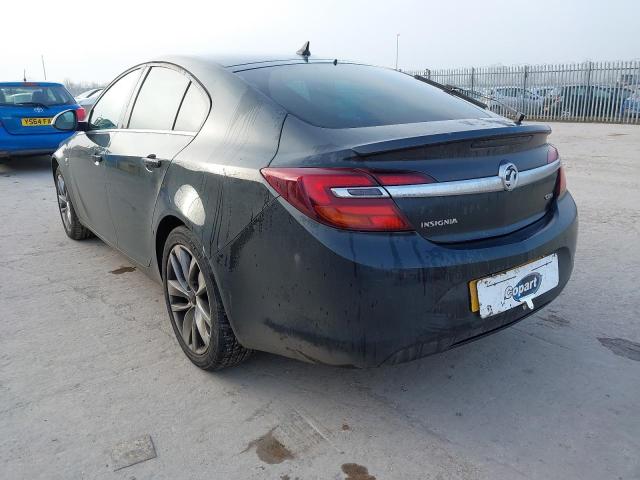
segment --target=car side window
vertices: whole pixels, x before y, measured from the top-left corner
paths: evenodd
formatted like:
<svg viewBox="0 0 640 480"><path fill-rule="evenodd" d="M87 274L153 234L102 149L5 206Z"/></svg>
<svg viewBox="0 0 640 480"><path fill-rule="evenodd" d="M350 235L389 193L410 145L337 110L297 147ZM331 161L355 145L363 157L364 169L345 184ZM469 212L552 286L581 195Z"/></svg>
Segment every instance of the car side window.
<svg viewBox="0 0 640 480"><path fill-rule="evenodd" d="M128 126L131 129L172 130L179 108L190 80L187 77L172 69L161 67L152 67L147 76L139 92L132 111Z"/></svg>
<svg viewBox="0 0 640 480"><path fill-rule="evenodd" d="M207 97L195 83L191 82L185 95L179 110L173 129L177 131L193 132L197 132L202 124L209 110L209 101Z"/></svg>
<svg viewBox="0 0 640 480"><path fill-rule="evenodd" d="M126 74L108 89L92 109L89 121L90 129L94 130L118 128L119 120L123 112L126 107L132 92L139 78L141 70L137 69Z"/></svg>

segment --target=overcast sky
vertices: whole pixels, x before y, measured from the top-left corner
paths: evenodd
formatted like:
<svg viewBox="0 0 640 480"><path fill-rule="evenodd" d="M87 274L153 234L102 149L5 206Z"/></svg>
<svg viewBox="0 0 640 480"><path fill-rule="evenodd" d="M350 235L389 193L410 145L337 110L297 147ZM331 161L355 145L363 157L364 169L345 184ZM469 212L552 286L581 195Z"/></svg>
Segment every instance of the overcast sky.
<svg viewBox="0 0 640 480"><path fill-rule="evenodd" d="M402 69L571 62L589 60L621 60L640 59L640 0L533 0L529 1L487 0L389 1L361 0L272 0L256 1L236 0L195 2L191 0L163 1L114 0L82 1L31 0L25 3L8 1L3 5L0 32L0 80L21 80L24 67L30 80L42 80L41 53L45 57L48 79L61 81L65 79L107 82L130 65L167 53L293 53L309 38L312 54L357 60L388 66L395 64L396 36L399 32L399 65Z"/></svg>

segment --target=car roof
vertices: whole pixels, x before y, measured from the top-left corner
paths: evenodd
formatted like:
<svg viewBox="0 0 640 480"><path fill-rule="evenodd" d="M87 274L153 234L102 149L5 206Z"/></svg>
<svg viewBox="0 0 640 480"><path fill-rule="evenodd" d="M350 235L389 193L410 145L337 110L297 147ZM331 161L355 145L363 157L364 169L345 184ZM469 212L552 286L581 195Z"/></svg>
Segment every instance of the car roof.
<svg viewBox="0 0 640 480"><path fill-rule="evenodd" d="M64 86L60 83L52 82L33 82L29 81L27 82L0 82L0 86L14 87L35 86L47 87L54 86Z"/></svg>
<svg viewBox="0 0 640 480"><path fill-rule="evenodd" d="M302 63L322 63L333 62L335 58L323 57L305 57L294 54L270 55L261 54L229 55L208 55L179 55L157 58L153 61L176 63L188 69L193 65L213 64L231 71L239 71L254 68L281 65Z"/></svg>

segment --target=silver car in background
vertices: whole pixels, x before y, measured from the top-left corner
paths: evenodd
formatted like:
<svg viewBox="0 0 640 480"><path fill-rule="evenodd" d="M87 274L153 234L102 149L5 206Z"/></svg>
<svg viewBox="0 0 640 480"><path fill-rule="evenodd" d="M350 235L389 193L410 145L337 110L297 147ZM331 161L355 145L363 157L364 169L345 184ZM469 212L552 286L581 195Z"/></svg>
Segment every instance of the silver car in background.
<svg viewBox="0 0 640 480"><path fill-rule="evenodd" d="M78 104L84 108L87 113L88 113L95 103L103 90L102 88L93 88L95 89L88 90L76 96L75 98Z"/></svg>
<svg viewBox="0 0 640 480"><path fill-rule="evenodd" d="M528 115L541 113L544 107L544 98L536 93L521 87L506 86L508 87L498 87L489 91L489 95L494 100L489 102L489 108L494 112L503 115L508 113L509 108L522 112Z"/></svg>

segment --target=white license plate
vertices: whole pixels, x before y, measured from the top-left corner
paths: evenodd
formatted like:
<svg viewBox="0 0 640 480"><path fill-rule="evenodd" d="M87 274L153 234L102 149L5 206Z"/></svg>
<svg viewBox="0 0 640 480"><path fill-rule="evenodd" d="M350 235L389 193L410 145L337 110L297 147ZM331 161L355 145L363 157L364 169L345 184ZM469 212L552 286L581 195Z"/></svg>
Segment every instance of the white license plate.
<svg viewBox="0 0 640 480"><path fill-rule="evenodd" d="M523 304L527 304L532 309L535 304L535 298L549 291L558 285L559 279L557 254L553 254L530 263L477 281L477 291L480 315L482 319L492 316Z"/></svg>

